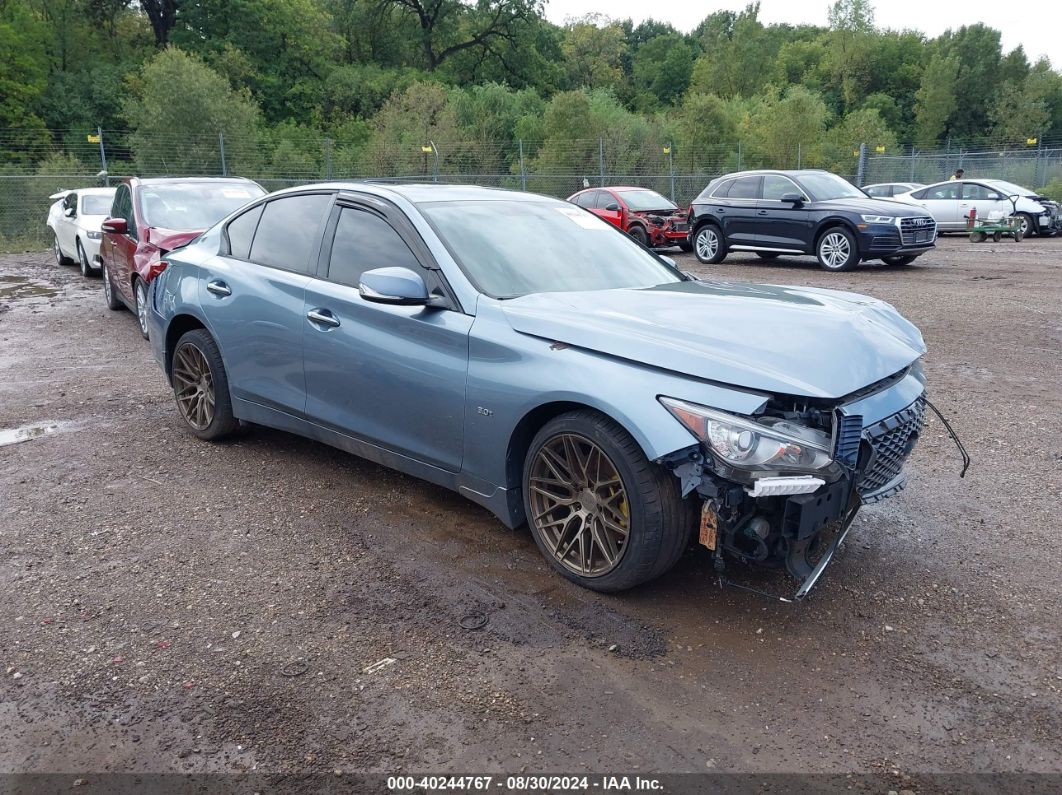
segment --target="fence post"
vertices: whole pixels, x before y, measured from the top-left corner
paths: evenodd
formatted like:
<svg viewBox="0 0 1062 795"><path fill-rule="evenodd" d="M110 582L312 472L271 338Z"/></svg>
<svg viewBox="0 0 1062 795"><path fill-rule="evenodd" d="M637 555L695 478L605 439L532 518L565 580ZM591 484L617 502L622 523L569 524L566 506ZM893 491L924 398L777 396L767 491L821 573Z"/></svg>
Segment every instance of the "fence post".
<svg viewBox="0 0 1062 795"><path fill-rule="evenodd" d="M672 202L675 202L675 189L676 185L675 180L675 174L673 162L673 143L669 143L667 148L669 164L670 184L670 197Z"/></svg>
<svg viewBox="0 0 1062 795"><path fill-rule="evenodd" d="M742 145L740 140L737 145L737 155L736 170L742 170Z"/></svg>
<svg viewBox="0 0 1062 795"><path fill-rule="evenodd" d="M439 152L437 147L432 140L428 140L434 156L434 163L433 182L438 182L439 172Z"/></svg>
<svg viewBox="0 0 1062 795"><path fill-rule="evenodd" d="M802 147L800 141L797 144L797 153L796 168L799 169L801 168L802 156Z"/></svg>
<svg viewBox="0 0 1062 795"><path fill-rule="evenodd" d="M856 186L860 188L864 184L867 158L867 143L862 143L860 144L857 168L856 182Z"/></svg>
<svg viewBox="0 0 1062 795"><path fill-rule="evenodd" d="M223 132L219 131L219 139L220 159L222 175L227 177L227 167L224 144L224 137Z"/></svg>
<svg viewBox="0 0 1062 795"><path fill-rule="evenodd" d="M525 168L524 153L524 148L522 138L519 141L519 157L520 167L521 189L526 192L527 188L527 177Z"/></svg>
<svg viewBox="0 0 1062 795"><path fill-rule="evenodd" d="M326 179L331 180L333 177L333 140L327 137L324 141L325 171Z"/></svg>
<svg viewBox="0 0 1062 795"><path fill-rule="evenodd" d="M600 181L600 186L604 187L606 182L605 169L604 151L603 138L599 138L599 159Z"/></svg>
<svg viewBox="0 0 1062 795"><path fill-rule="evenodd" d="M913 143L911 146L910 171L909 181L913 183L915 180L916 154L916 150Z"/></svg>
<svg viewBox="0 0 1062 795"><path fill-rule="evenodd" d="M1006 161L1007 151L1005 147L1001 154L1001 173L1002 179L1006 179L1007 175L1006 166Z"/></svg>
<svg viewBox="0 0 1062 795"><path fill-rule="evenodd" d="M105 186L109 188L109 175L105 152L103 135L101 127L97 126L97 135L99 142L99 148L101 164L101 170L103 173Z"/></svg>

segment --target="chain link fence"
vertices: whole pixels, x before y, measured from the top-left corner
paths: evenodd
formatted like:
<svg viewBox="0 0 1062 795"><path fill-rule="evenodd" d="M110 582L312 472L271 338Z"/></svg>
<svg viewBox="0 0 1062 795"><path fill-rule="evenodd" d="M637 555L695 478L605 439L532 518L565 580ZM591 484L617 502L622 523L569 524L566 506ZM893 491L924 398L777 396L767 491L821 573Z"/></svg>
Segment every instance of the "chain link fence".
<svg viewBox="0 0 1062 795"><path fill-rule="evenodd" d="M115 184L124 176L244 176L255 180L269 191L317 181L366 180L476 184L534 192L563 198L587 186L628 185L652 188L684 207L714 178L739 169L762 167L789 168L818 166L812 146L795 145L795 163L791 152L774 158L770 153L743 151L741 144L707 145L696 151L685 151L658 140L631 140L623 136L557 141L438 141L415 138L385 143L376 140L347 142L334 140L303 130L272 131L256 137L160 135L138 140L136 132L104 130L25 131L0 129L0 248L38 248L51 242L45 222L51 195L62 190ZM875 154L873 146L852 144L850 167L840 174L857 185L893 181L933 182L943 180L961 166L969 176L995 177L1035 188L1062 179L1062 142L1011 151L909 150L902 154Z"/></svg>

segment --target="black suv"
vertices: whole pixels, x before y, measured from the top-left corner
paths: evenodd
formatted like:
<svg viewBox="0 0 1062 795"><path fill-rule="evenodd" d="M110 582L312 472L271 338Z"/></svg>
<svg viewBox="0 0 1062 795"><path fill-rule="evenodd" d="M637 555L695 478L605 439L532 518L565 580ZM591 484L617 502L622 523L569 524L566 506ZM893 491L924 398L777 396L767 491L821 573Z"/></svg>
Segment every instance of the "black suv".
<svg viewBox="0 0 1062 795"><path fill-rule="evenodd" d="M893 201L873 199L841 177L822 170L772 171L760 170L730 174L713 180L693 202L690 209L690 242L699 261L708 264L721 262L730 251L750 251L767 260L784 254L816 256L822 268L832 271L849 271L861 261L879 259L891 265L906 265L933 247L937 232L935 220L921 209Z"/></svg>

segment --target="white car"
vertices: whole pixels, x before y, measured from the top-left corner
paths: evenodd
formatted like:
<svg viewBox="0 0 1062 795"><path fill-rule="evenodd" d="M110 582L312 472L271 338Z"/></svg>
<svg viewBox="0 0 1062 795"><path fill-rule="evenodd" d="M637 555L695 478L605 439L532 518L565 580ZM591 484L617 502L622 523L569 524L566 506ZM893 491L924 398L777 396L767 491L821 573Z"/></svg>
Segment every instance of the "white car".
<svg viewBox="0 0 1062 795"><path fill-rule="evenodd" d="M58 192L48 198L57 199L50 207L46 224L53 232L53 251L57 264L64 265L78 262L83 276L96 275L100 272L93 264L99 251L102 223L110 214L116 188L92 188Z"/></svg>
<svg viewBox="0 0 1062 795"><path fill-rule="evenodd" d="M924 183L908 182L896 182L892 183L882 183L866 186L862 189L872 198L892 198L897 195L907 193L915 190L924 186Z"/></svg>
<svg viewBox="0 0 1062 795"><path fill-rule="evenodd" d="M965 231L971 209L976 209L976 218L985 219L994 216L1017 214L1021 218L1023 235L1027 236L1035 234L1052 235L1062 226L1057 203L1039 196L1033 191L1005 181L993 179L962 179L938 183L893 196L894 200L916 205L925 209L936 219L939 231Z"/></svg>

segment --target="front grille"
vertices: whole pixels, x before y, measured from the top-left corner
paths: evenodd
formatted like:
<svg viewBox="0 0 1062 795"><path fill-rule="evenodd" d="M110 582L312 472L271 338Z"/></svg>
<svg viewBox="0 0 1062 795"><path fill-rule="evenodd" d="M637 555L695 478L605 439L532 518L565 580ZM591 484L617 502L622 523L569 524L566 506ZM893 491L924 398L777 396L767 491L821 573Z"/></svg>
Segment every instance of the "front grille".
<svg viewBox="0 0 1062 795"><path fill-rule="evenodd" d="M688 224L684 222L672 222L672 230L685 232L688 231Z"/></svg>
<svg viewBox="0 0 1062 795"><path fill-rule="evenodd" d="M905 409L863 430L864 441L869 444L872 454L868 467L858 487L860 494L865 495L879 490L899 475L922 430L925 412L925 398L920 398Z"/></svg>
<svg viewBox="0 0 1062 795"><path fill-rule="evenodd" d="M871 245L871 249L891 250L901 247L901 241L900 235L895 233L885 235L876 235L872 238Z"/></svg>
<svg viewBox="0 0 1062 795"><path fill-rule="evenodd" d="M900 225L903 246L920 245L927 245L935 241L936 231L936 223L932 217L926 216L922 217L902 218Z"/></svg>

